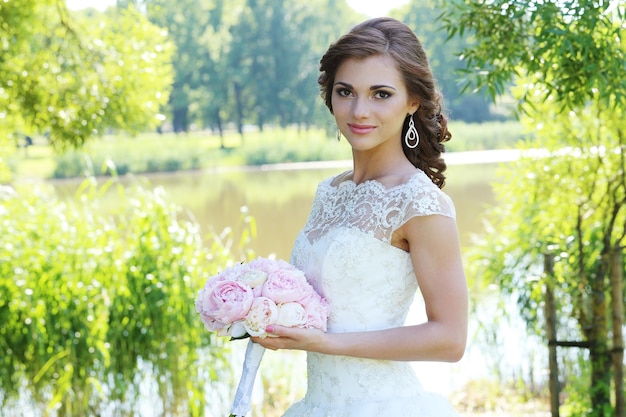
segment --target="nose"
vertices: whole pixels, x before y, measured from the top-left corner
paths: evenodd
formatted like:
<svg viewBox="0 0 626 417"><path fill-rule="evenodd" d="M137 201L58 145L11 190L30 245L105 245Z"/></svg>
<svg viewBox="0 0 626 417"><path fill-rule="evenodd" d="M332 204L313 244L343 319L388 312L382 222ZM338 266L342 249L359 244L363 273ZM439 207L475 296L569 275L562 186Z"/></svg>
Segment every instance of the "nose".
<svg viewBox="0 0 626 417"><path fill-rule="evenodd" d="M362 119L370 117L370 111L368 99L360 97L356 97L353 101L352 112L354 119Z"/></svg>

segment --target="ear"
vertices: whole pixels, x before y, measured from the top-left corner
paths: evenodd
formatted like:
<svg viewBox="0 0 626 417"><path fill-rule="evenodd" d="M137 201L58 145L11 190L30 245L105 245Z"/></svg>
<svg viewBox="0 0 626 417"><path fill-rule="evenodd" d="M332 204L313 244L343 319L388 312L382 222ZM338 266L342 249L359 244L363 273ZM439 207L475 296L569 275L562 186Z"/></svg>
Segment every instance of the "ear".
<svg viewBox="0 0 626 417"><path fill-rule="evenodd" d="M416 99L410 99L408 105L409 105L408 112L408 113L412 115L413 114L417 111L420 105L419 101Z"/></svg>

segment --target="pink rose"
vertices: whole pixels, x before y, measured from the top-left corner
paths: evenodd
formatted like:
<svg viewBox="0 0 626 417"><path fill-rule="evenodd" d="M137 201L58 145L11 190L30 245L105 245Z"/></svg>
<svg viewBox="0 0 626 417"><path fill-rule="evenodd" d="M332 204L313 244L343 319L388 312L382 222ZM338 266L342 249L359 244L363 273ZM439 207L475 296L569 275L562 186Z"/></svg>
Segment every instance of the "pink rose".
<svg viewBox="0 0 626 417"><path fill-rule="evenodd" d="M298 270L293 265L283 260L279 259L269 259L260 257L252 261L247 264L250 268L263 271L269 276L273 274L278 271Z"/></svg>
<svg viewBox="0 0 626 417"><path fill-rule="evenodd" d="M271 324L275 324L278 316L278 310L276 304L271 299L264 297L259 297L254 299L254 300L244 323L245 328L248 334L252 336L260 336L262 337L266 335L266 327Z"/></svg>
<svg viewBox="0 0 626 417"><path fill-rule="evenodd" d="M210 296L216 286L220 283L228 280L227 273L223 273L219 275L208 279L203 289L198 292L198 297L196 300L196 310L200 313L210 314L211 313L207 308L206 297ZM227 269L225 272L229 271Z"/></svg>
<svg viewBox="0 0 626 417"><path fill-rule="evenodd" d="M247 285L238 281L234 281L217 279L209 285L200 291L201 305L201 313L205 314L212 317L217 321L227 324L243 319L249 311L254 298L253 290Z"/></svg>
<svg viewBox="0 0 626 417"><path fill-rule="evenodd" d="M195 310L200 314L202 322L204 323L206 329L210 331L216 331L223 327L224 327L224 323L219 321L214 318L209 310L206 306L206 300L207 296L211 293L214 286L218 283L225 280L219 277L215 277L208 280L203 289L199 290L198 295L195 301Z"/></svg>
<svg viewBox="0 0 626 417"><path fill-rule="evenodd" d="M209 278L195 301L195 308L208 331L215 331L219 336L244 337L248 335L265 337L267 325L278 324L290 327L304 327L317 328L327 331L328 304L307 281L304 273L286 261L262 258L260 257L246 264L238 263L225 269L216 276Z"/></svg>
<svg viewBox="0 0 626 417"><path fill-rule="evenodd" d="M241 263L237 263L226 268L222 271L215 277L208 279L207 286L211 281L220 280L227 280L231 281L238 280L238 277L241 273L245 265Z"/></svg>
<svg viewBox="0 0 626 417"><path fill-rule="evenodd" d="M316 328L326 332L327 328L327 323L329 312L329 307L327 301L316 293L312 293L307 297L300 301L305 309L307 316L306 322L304 327L309 328Z"/></svg>
<svg viewBox="0 0 626 417"><path fill-rule="evenodd" d="M291 270L278 270L269 276L262 289L262 295L271 299L277 304L298 301L306 296L312 289L307 282L303 272L296 269Z"/></svg>
<svg viewBox="0 0 626 417"><path fill-rule="evenodd" d="M201 312L197 310L200 313L201 319L204 325L207 330L213 332L218 331L222 328L224 327L224 323L222 323L216 320L212 317Z"/></svg>

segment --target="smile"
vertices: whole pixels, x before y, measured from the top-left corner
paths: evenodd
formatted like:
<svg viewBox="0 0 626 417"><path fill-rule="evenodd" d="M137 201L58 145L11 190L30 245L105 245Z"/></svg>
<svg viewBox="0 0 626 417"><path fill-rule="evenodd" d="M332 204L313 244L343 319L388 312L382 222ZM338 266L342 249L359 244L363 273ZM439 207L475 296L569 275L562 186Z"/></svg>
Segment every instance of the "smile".
<svg viewBox="0 0 626 417"><path fill-rule="evenodd" d="M353 134L365 134L369 133L374 130L377 126L368 125L364 125L354 124L348 123L348 126Z"/></svg>

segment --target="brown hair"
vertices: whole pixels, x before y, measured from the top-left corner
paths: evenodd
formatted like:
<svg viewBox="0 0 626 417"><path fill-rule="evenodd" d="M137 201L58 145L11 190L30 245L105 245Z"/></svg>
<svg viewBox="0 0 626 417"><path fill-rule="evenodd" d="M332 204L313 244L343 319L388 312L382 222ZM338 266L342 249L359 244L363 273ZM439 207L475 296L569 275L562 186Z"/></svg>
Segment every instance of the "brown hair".
<svg viewBox="0 0 626 417"><path fill-rule="evenodd" d="M377 55L385 55L392 58L403 79L410 97L416 98L419 102L419 108L412 116L420 138L419 145L413 149L406 147L403 139L408 127L408 116L405 121L402 132L403 149L406 156L412 164L426 173L436 186L440 188L444 187L446 165L441 155L445 150L443 143L451 139L451 135L447 128L447 118L442 112L442 97L429 66L428 59L420 41L409 27L400 21L386 17L379 17L362 22L331 45L320 61L320 75L318 79L322 97L331 113L333 112L331 100L335 75L339 66L348 58L362 59Z"/></svg>

